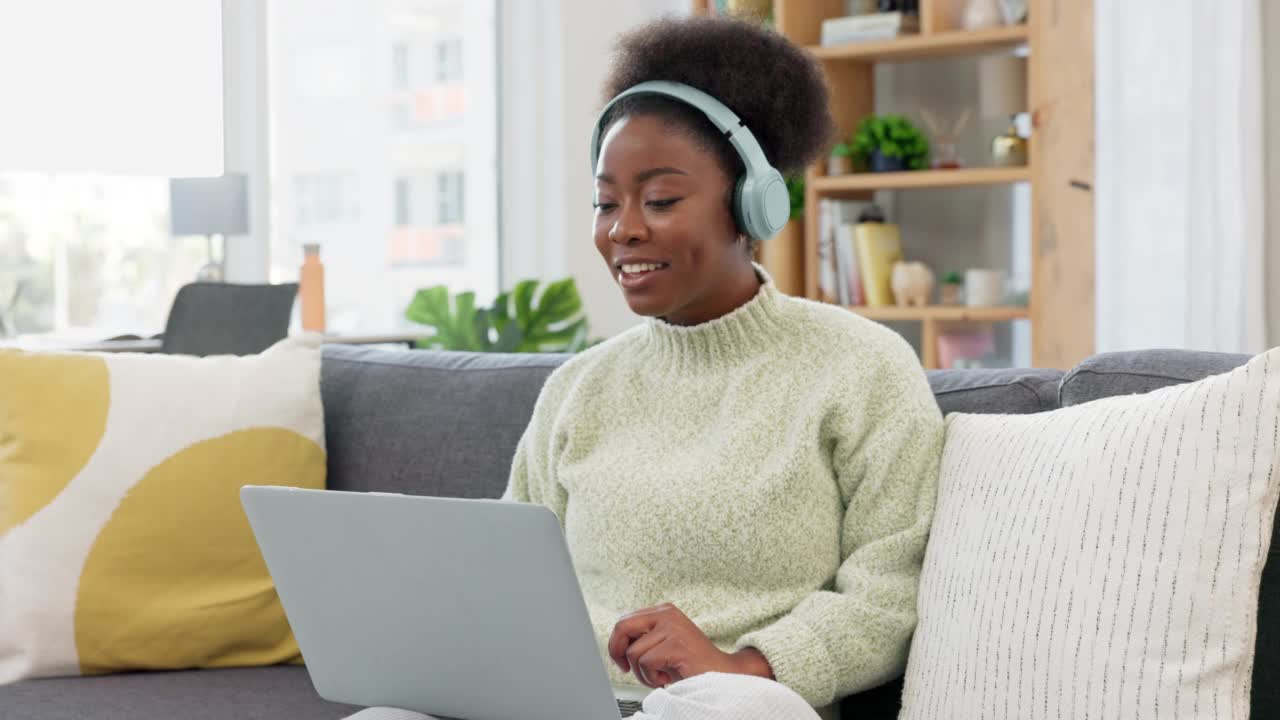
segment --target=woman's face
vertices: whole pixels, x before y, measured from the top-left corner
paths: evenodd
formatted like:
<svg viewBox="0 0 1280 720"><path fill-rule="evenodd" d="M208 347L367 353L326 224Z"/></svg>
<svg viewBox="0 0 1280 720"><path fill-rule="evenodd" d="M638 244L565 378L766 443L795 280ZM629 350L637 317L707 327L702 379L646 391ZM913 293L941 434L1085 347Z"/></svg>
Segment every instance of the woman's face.
<svg viewBox="0 0 1280 720"><path fill-rule="evenodd" d="M733 309L736 295L741 294L743 271L751 268L742 245L736 242L738 232L728 203L732 181L713 155L691 139L687 133L652 115L626 116L614 123L604 137L596 168L594 230L595 244L633 312L643 316L659 317L673 324L692 325L718 317Z"/></svg>

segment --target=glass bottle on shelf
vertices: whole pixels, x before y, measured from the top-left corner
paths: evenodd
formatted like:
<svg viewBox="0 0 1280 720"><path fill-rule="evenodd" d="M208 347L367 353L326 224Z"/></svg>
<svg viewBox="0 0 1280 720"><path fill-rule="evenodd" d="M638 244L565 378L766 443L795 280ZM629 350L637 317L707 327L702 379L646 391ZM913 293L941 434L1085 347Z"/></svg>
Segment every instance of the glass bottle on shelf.
<svg viewBox="0 0 1280 720"><path fill-rule="evenodd" d="M304 258L300 271L299 291L301 306L301 320L303 330L311 332L325 332L325 322L324 267L319 256L320 245L316 244L303 244Z"/></svg>

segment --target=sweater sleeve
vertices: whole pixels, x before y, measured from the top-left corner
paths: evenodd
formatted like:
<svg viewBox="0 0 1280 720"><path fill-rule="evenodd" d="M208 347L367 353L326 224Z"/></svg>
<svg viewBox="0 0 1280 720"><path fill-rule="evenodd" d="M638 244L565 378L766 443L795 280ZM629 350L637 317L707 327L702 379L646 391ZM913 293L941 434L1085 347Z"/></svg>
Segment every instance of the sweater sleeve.
<svg viewBox="0 0 1280 720"><path fill-rule="evenodd" d="M502 500L540 504L549 508L557 515L563 528L568 499L567 492L557 479L554 470L554 460L557 450L557 420L564 397L566 384L562 372L556 371L549 377L539 394L530 420L517 445L513 458L507 487L502 496Z"/></svg>
<svg viewBox="0 0 1280 720"><path fill-rule="evenodd" d="M740 638L735 647L755 647L766 656L778 681L794 690L814 706L824 706L841 697L879 685L898 675L903 669L916 619L917 585L935 503L943 440L943 419L924 375L911 352L909 362L885 371L883 381L868 400L847 399L831 416L828 428L833 467L845 508L841 534L841 559L832 590L814 591L774 623Z"/></svg>

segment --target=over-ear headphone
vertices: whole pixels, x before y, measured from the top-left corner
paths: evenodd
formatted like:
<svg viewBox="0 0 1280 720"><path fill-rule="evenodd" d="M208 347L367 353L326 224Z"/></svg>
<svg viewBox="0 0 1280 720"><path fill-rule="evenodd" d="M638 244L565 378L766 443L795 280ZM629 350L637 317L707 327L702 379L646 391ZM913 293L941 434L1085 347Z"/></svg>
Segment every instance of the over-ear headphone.
<svg viewBox="0 0 1280 720"><path fill-rule="evenodd" d="M615 96L602 110L594 129L591 144L591 167L594 174L599 155L603 123L610 108L622 98L637 94L652 94L670 97L700 110L729 141L744 163L745 173L736 183L732 203L734 216L740 230L755 239L764 240L777 234L788 220L790 213L789 194L781 174L769 164L757 140L735 113L711 95L685 84L667 81L648 81L636 85Z"/></svg>

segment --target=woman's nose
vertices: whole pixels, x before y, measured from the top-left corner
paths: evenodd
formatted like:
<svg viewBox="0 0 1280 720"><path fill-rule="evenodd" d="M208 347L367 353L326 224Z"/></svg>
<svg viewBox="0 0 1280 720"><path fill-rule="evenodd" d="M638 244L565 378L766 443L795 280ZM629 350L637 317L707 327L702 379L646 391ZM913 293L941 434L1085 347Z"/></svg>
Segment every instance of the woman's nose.
<svg viewBox="0 0 1280 720"><path fill-rule="evenodd" d="M617 218L610 232L610 240L615 243L628 245L643 240L647 235L647 228L644 222L643 214L636 203L625 202L620 205Z"/></svg>

